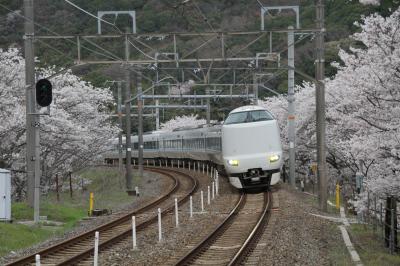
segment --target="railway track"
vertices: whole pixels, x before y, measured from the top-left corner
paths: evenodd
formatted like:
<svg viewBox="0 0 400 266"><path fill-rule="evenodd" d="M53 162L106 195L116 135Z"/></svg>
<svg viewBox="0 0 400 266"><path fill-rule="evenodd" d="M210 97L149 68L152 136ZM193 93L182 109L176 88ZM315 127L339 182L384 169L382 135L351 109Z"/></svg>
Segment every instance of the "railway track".
<svg viewBox="0 0 400 266"><path fill-rule="evenodd" d="M169 190L163 195L153 201L142 207L134 210L118 218L89 231L42 250L34 254L22 258L6 265L32 265L35 261L35 254L41 254L41 265L65 265L88 264L93 264L94 240L95 231L99 231L100 236L99 251L107 249L118 243L126 238L131 236L132 232L131 223L131 218L134 214L137 218L137 223L136 230L140 231L157 221L156 210L161 204L170 198L175 194L180 193L179 202L180 204L188 200L189 196L195 192L198 186L197 180L190 175L174 170L168 169L147 168L147 170L167 176L173 180L173 184ZM189 188L185 191L180 191L181 183L184 181L180 178L189 178L190 182ZM163 208L162 216L167 213L173 211L174 205L169 204Z"/></svg>
<svg viewBox="0 0 400 266"><path fill-rule="evenodd" d="M247 256L253 250L257 243L262 231L270 216L270 210L272 206L272 192L266 192L259 194L242 194L239 199L235 207L224 221L200 243L194 247L177 262L176 265L237 265L243 263Z"/></svg>

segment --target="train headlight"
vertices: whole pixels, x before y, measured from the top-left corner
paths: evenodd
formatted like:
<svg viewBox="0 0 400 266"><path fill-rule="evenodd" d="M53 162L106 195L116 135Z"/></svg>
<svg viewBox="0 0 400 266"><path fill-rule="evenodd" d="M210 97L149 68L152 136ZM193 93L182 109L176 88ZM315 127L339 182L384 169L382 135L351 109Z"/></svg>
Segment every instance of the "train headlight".
<svg viewBox="0 0 400 266"><path fill-rule="evenodd" d="M228 164L232 166L238 166L239 162L238 160L228 160Z"/></svg>
<svg viewBox="0 0 400 266"><path fill-rule="evenodd" d="M280 158L280 156L278 155L273 155L269 156L269 162L272 163L277 162Z"/></svg>

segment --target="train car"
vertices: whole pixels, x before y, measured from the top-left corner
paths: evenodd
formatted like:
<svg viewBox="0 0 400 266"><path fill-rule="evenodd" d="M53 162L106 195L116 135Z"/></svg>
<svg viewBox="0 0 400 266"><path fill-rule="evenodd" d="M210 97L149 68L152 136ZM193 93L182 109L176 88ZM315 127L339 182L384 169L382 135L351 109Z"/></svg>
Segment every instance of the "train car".
<svg viewBox="0 0 400 266"><path fill-rule="evenodd" d="M201 126L194 128L182 128L172 131L155 131L143 135L143 156L145 160L183 160L210 162L220 170L225 172L228 176L231 184L238 189L243 189L257 187L265 187L276 184L280 179L280 172L282 165L282 150L277 122L266 109L256 106L244 106L231 111L223 125ZM106 161L114 161L118 156L118 139L113 139L112 151L106 155ZM138 155L138 136L132 136L132 158L136 159ZM125 138L121 149L125 150Z"/></svg>
<svg viewBox="0 0 400 266"><path fill-rule="evenodd" d="M230 183L235 187L241 189L256 187L265 187L276 184L280 179L280 172L283 164L282 151L279 128L276 120L265 108L258 106L244 106L231 111L222 128L222 155L225 169L229 177Z"/></svg>

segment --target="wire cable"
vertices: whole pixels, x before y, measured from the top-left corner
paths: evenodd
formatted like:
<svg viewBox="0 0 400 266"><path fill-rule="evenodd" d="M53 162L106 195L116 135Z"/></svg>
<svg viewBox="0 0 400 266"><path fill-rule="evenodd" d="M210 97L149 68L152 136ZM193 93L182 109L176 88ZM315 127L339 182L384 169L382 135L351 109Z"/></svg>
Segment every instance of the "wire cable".
<svg viewBox="0 0 400 266"><path fill-rule="evenodd" d="M57 36L61 36L61 35L46 27L34 21L33 20L34 25L52 34ZM17 12L13 10L12 10L0 3L0 7L1 7L9 11L14 13L25 20L33 22L32 21L32 20ZM98 52L83 45L81 45L82 48L86 50L102 56L104 56L104 54ZM64 40L74 45L77 45L77 42L70 40L72 39L65 38Z"/></svg>
<svg viewBox="0 0 400 266"><path fill-rule="evenodd" d="M122 33L122 32L116 25L109 22L91 13L87 11L75 4L68 0L64 0L64 1L81 11L101 21L112 26L120 33Z"/></svg>

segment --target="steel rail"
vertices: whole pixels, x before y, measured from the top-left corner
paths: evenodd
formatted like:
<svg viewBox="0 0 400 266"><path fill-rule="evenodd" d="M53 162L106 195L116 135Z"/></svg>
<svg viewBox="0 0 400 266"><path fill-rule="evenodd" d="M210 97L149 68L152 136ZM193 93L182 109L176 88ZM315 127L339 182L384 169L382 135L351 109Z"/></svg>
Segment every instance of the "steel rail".
<svg viewBox="0 0 400 266"><path fill-rule="evenodd" d="M272 198L272 193L267 191L264 195L264 210L259 220L254 228L247 238L242 246L228 265L230 266L234 265L238 265L242 262L244 261L244 260L256 243L261 236L261 233L271 214Z"/></svg>
<svg viewBox="0 0 400 266"><path fill-rule="evenodd" d="M179 260L175 265L179 266L184 265L188 265L197 255L199 253L205 248L208 246L211 241L212 241L219 236L218 235L226 229L230 222L232 222L234 218L240 210L244 205L246 201L246 194L241 194L235 206L226 218L209 234L199 243Z"/></svg>
<svg viewBox="0 0 400 266"><path fill-rule="evenodd" d="M132 229L125 230L112 238L98 244L99 252L109 247L118 242L122 239L126 237L131 235ZM57 265L72 265L77 263L91 256L94 252L94 246L76 255ZM182 198L177 202L182 203L187 201L189 196L193 194L196 190L198 185L197 184L197 180L192 177L191 176L181 172L169 169L168 171L173 172L180 175L189 177L193 180L194 184L190 192L188 193ZM136 229L139 231L152 224L156 222L158 217L155 215L143 222L137 225ZM160 213L163 216L170 212L174 210L174 205L172 205ZM164 169L159 172L165 171Z"/></svg>
<svg viewBox="0 0 400 266"><path fill-rule="evenodd" d="M35 261L35 254L40 254L43 259L67 248L73 245L79 245L80 242L93 238L95 231L105 232L103 231L109 230L130 220L133 215L140 214L150 209L155 207L160 203L164 201L179 189L179 184L178 179L169 173L167 172L173 172L177 174L191 178L193 186L190 192L178 202L187 201L188 196L192 194L196 191L198 185L196 179L184 173L172 170L163 170L155 168L146 168L147 170L165 175L174 181L172 188L166 193L142 207L98 227L90 230L79 235L47 248L41 250L32 255L27 256L5 265L24 265L32 263ZM59 265L69 265L80 261L87 257L92 255L93 248L90 248L70 258L66 261L59 263ZM99 244L99 250L109 246L123 238L130 233L132 229L123 232ZM154 217L136 226L139 231L140 230L155 221ZM172 210L174 206L172 206L162 212L163 215Z"/></svg>
<svg viewBox="0 0 400 266"><path fill-rule="evenodd" d="M242 194L234 208L226 218L208 235L199 243L182 257L175 265L181 266L182 265L189 265L193 263L199 255L219 237L228 229L229 225L233 223L235 218L239 212L244 206L246 201L245 194ZM267 191L264 195L264 199L263 210L257 221L257 222L252 230L245 240L240 248L235 254L228 264L229 265L238 265L243 262L249 252L250 252L261 236L261 233L271 214L270 209L272 205L272 193Z"/></svg>

